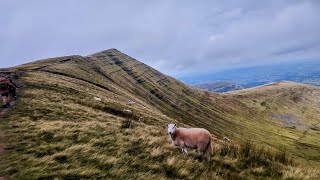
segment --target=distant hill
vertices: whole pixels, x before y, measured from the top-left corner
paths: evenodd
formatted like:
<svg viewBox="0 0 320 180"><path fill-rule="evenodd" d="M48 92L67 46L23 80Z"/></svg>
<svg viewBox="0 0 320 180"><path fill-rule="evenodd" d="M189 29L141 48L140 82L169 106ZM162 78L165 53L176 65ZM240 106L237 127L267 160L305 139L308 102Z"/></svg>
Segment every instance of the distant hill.
<svg viewBox="0 0 320 180"><path fill-rule="evenodd" d="M215 73L188 75L178 78L188 84L193 85L204 84L202 83L224 81L231 82L235 82L245 88L248 88L270 83L278 81L292 81L311 85L320 86L320 61L306 61L302 62L282 63L271 65L260 66L245 68L240 68L228 70L223 71Z"/></svg>
<svg viewBox="0 0 320 180"><path fill-rule="evenodd" d="M209 90L207 91L220 92L227 92L229 91L240 90L244 88L240 85L235 83L222 81L223 82L213 82L201 84L194 86L201 89Z"/></svg>
<svg viewBox="0 0 320 180"><path fill-rule="evenodd" d="M282 179L317 179L320 175L318 170L320 166L320 87L290 82L278 82L254 88L222 93L211 92L192 87L162 73L116 49L112 49L85 56L70 56L46 59L10 68L0 70L2 74L14 74L21 86L16 104L6 115L0 117L0 129L6 142L0 142L0 147L5 146L5 155L0 157L0 175L13 179ZM208 129L213 135L215 151L214 156L208 161L198 156L196 151L192 151L187 155L183 155L180 149L173 146L166 129L167 123L177 123L178 127L200 127ZM231 143L223 141L224 136L231 139Z"/></svg>

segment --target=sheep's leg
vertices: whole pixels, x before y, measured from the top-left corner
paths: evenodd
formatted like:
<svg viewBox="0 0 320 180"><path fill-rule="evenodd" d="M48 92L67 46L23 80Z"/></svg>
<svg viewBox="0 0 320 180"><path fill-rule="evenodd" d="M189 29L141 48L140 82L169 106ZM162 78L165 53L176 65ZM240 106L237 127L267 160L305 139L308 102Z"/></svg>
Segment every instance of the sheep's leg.
<svg viewBox="0 0 320 180"><path fill-rule="evenodd" d="M182 153L184 154L188 154L187 148L185 147L181 147Z"/></svg>
<svg viewBox="0 0 320 180"><path fill-rule="evenodd" d="M183 150L187 155L188 153L186 146L185 148L184 146Z"/></svg>
<svg viewBox="0 0 320 180"><path fill-rule="evenodd" d="M207 154L207 158L209 162L211 158L211 155L208 151Z"/></svg>
<svg viewBox="0 0 320 180"><path fill-rule="evenodd" d="M200 156L202 154L200 148L198 148L198 155Z"/></svg>
<svg viewBox="0 0 320 180"><path fill-rule="evenodd" d="M204 154L204 149L200 147L197 148L199 156Z"/></svg>

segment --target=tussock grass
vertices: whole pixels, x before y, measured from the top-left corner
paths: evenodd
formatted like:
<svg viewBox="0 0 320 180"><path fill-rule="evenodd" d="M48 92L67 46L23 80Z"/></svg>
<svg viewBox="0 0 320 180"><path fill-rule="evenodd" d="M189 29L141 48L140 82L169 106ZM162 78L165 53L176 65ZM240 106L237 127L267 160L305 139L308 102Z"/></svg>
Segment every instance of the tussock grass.
<svg viewBox="0 0 320 180"><path fill-rule="evenodd" d="M124 119L126 120L122 120L121 128L133 128L134 124L133 120L129 119Z"/></svg>
<svg viewBox="0 0 320 180"><path fill-rule="evenodd" d="M92 120L76 122L58 120L48 121L27 119L17 124L13 121L11 125L15 129L10 135L12 140L8 147L10 152L6 163L0 166L3 174L18 179L59 178L63 179L72 178L82 178L86 179L103 178L129 179L133 178L146 179L154 178L161 179L242 179L263 177L274 178L291 177L295 176L303 178L303 173L296 169L288 156L280 152L269 151L250 142L235 144L227 143L220 141L214 146L214 155L210 161L198 156L196 151L190 151L190 155L183 155L179 148L172 145L164 127L160 128L154 125L137 124L135 128L127 128L121 129L121 123L116 116L115 120L109 119L113 124L106 124L102 121L92 121ZM308 175L312 180L317 174L309 169L314 175ZM24 136L13 136L16 132Z"/></svg>
<svg viewBox="0 0 320 180"><path fill-rule="evenodd" d="M240 163L241 168L250 168L251 173L255 174L259 174L265 176L277 176L281 177L283 173L283 168L287 166L294 166L296 165L293 160L291 156L286 153L288 152L282 151L277 151L268 149L262 146L256 145L249 141L238 144L233 144L224 142L216 147L214 152L216 156L234 159Z"/></svg>

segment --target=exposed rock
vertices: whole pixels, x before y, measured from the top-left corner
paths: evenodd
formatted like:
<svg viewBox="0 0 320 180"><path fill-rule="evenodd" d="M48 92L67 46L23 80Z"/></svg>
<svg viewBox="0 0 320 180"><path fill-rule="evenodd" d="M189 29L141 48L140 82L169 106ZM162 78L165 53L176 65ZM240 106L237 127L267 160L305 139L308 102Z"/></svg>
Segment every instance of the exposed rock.
<svg viewBox="0 0 320 180"><path fill-rule="evenodd" d="M94 97L94 100L99 101L103 100L102 99L98 97Z"/></svg>
<svg viewBox="0 0 320 180"><path fill-rule="evenodd" d="M125 109L122 111L130 114L133 112L129 109Z"/></svg>
<svg viewBox="0 0 320 180"><path fill-rule="evenodd" d="M227 142L231 142L231 140L229 138L225 137L223 137L223 141Z"/></svg>
<svg viewBox="0 0 320 180"><path fill-rule="evenodd" d="M128 100L127 104L130 105L136 104L135 103L135 102L131 100Z"/></svg>

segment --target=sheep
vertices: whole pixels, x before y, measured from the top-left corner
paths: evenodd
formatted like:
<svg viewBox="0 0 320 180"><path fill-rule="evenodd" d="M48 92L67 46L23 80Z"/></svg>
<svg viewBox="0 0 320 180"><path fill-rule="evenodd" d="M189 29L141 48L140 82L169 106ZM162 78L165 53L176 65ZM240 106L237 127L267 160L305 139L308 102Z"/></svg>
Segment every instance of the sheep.
<svg viewBox="0 0 320 180"><path fill-rule="evenodd" d="M210 132L205 129L201 128L177 128L176 124L168 124L167 126L168 130L168 134L169 134L174 145L180 147L182 151L182 153L188 153L188 149L197 149L200 156L201 155L206 155L209 160L212 155L212 143L211 145L212 137L210 133Z"/></svg>

